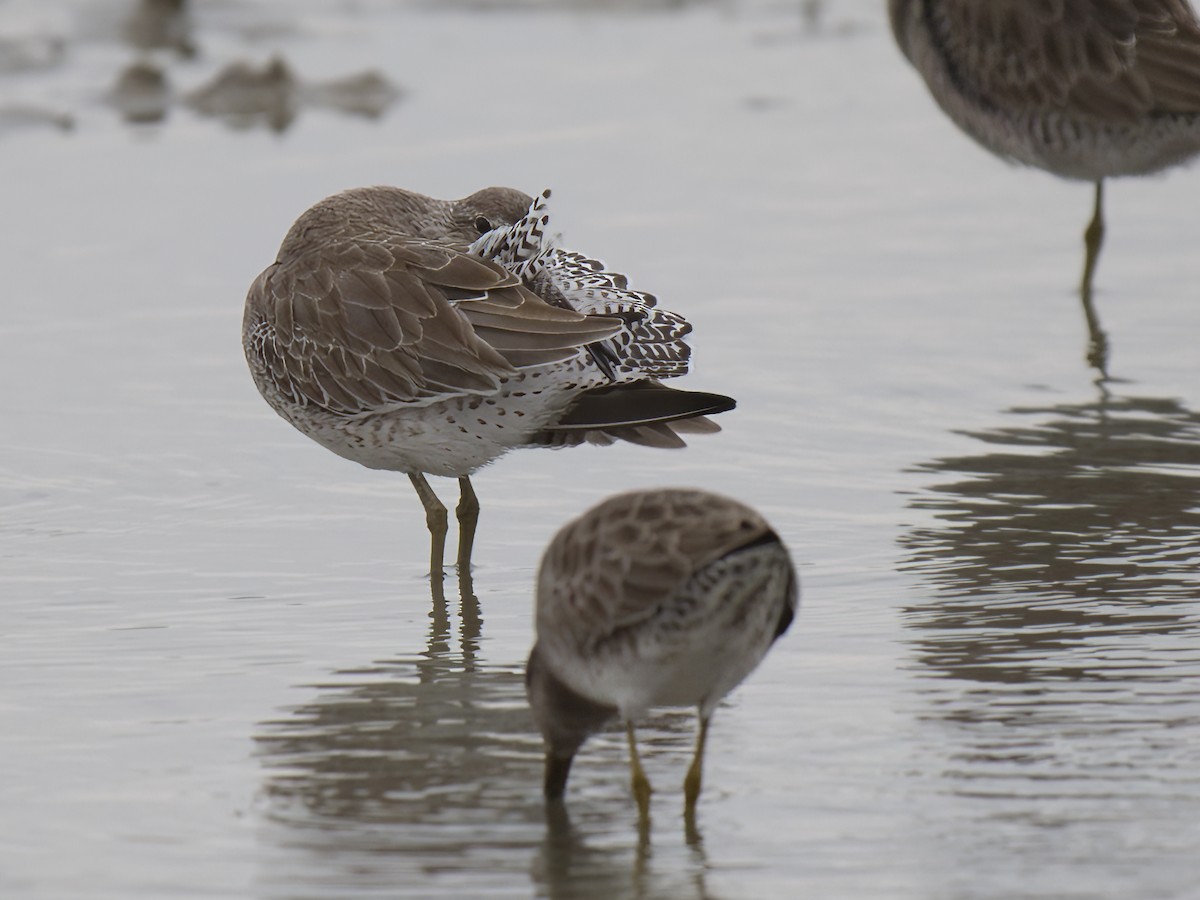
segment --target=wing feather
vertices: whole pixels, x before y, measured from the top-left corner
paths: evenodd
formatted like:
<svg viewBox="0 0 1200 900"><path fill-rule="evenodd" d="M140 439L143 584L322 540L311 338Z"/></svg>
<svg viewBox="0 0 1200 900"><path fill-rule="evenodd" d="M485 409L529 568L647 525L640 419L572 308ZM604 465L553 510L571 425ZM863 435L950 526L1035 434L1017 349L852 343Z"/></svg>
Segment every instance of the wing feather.
<svg viewBox="0 0 1200 900"><path fill-rule="evenodd" d="M928 20L938 46L963 90L1002 106L1057 109L1079 117L1131 122L1151 114L1200 112L1200 25L1187 3L1176 0L1056 0L1050 3L1021 0L932 0L927 5Z"/></svg>
<svg viewBox="0 0 1200 900"><path fill-rule="evenodd" d="M343 414L365 413L386 405L491 393L519 368L567 359L586 344L615 335L622 327L620 320L551 307L500 265L435 244L396 237L386 240L327 239L318 246L297 246L256 280L248 297L246 330L259 344L264 373L283 394Z"/></svg>
<svg viewBox="0 0 1200 900"><path fill-rule="evenodd" d="M656 615L662 599L685 586L698 570L742 546L772 533L770 526L756 512L732 500L715 504L710 496L691 491L664 490L616 495L592 513L567 525L547 548L538 589L538 633L569 633L576 644L605 640Z"/></svg>

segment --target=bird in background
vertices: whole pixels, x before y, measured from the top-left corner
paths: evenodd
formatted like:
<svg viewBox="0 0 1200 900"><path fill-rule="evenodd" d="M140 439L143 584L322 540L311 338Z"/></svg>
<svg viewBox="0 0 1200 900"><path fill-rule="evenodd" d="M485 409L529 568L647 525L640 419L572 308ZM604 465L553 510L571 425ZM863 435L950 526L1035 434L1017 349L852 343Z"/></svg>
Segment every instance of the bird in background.
<svg viewBox="0 0 1200 900"><path fill-rule="evenodd" d="M633 793L643 820L648 816L651 787L639 759L634 726L654 706L695 706L700 717L695 752L684 782L685 817L691 819L700 791L709 723L715 706L756 668L776 639L787 631L798 609L799 585L788 549L760 514L738 501L702 490L670 488L629 492L611 497L561 528L545 551L536 584L536 639L526 666L527 694L545 745L544 795L550 802L562 800L573 760L586 739L618 718L626 725Z"/></svg>
<svg viewBox="0 0 1200 900"><path fill-rule="evenodd" d="M1103 372L1108 345L1092 304L1093 278L1104 234L1103 180L1115 176L1149 174L1183 162L1200 153L1200 22L1185 0L889 0L890 23L899 48L921 75L939 106L961 129L987 149L1006 160L1040 168L1061 177L1094 182L1093 216L1084 233L1085 257L1080 289L1091 338L1090 360Z"/></svg>
<svg viewBox="0 0 1200 900"><path fill-rule="evenodd" d="M548 230L547 191L535 198L509 188L489 187L460 200L443 201L399 188L379 186L348 190L322 200L301 215L288 231L276 258L252 283L245 302L243 347L254 382L270 406L299 431L336 454L370 468L406 472L423 505L430 534L430 575L441 581L448 513L425 479L430 474L457 478L460 483L458 569L468 574L479 507L469 476L510 449L624 441L667 449L685 445L680 433L720 431L706 416L734 408L735 401L723 395L679 390L660 383L688 372L690 349L684 340L692 326L681 316L658 306L653 295L629 289L626 278L587 256L560 248Z"/></svg>

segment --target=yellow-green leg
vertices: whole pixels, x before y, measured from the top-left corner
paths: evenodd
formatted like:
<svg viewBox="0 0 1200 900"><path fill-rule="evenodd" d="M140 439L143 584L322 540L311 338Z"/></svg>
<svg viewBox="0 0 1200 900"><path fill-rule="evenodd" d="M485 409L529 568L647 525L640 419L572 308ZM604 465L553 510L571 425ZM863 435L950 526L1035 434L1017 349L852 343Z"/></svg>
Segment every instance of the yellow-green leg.
<svg viewBox="0 0 1200 900"><path fill-rule="evenodd" d="M641 763L637 748L634 727L632 722L627 722L627 736L630 756L631 784L633 793L638 806L640 816L645 817L649 815L649 803L652 790Z"/></svg>
<svg viewBox="0 0 1200 900"><path fill-rule="evenodd" d="M463 476L458 479L460 488L460 500L455 512L459 523L459 539L457 561L457 566L460 578L465 575L469 578L471 556L480 507L469 477Z"/></svg>
<svg viewBox="0 0 1200 900"><path fill-rule="evenodd" d="M709 718L701 714L699 718L699 724L694 757L686 775L684 783L685 805L685 812L693 812L701 790L703 761L709 724Z"/></svg>
<svg viewBox="0 0 1200 900"><path fill-rule="evenodd" d="M1089 333L1088 363L1100 371L1102 376L1106 375L1107 351L1107 337L1101 326L1093 302L1093 284L1094 274L1103 240L1105 229L1103 213L1103 181L1097 181L1095 185L1095 194L1093 216L1084 233L1085 247L1085 263L1080 289L1084 312Z"/></svg>
<svg viewBox="0 0 1200 900"><path fill-rule="evenodd" d="M408 475L425 509L427 526L431 536L430 574L433 581L438 582L444 577L443 562L446 536L448 531L448 517L446 508L437 497L421 472Z"/></svg>
<svg viewBox="0 0 1200 900"><path fill-rule="evenodd" d="M1104 236L1105 228L1103 213L1103 181L1096 181L1095 187L1093 217L1084 232L1085 250L1085 262L1081 286L1081 294L1091 294L1094 274Z"/></svg>

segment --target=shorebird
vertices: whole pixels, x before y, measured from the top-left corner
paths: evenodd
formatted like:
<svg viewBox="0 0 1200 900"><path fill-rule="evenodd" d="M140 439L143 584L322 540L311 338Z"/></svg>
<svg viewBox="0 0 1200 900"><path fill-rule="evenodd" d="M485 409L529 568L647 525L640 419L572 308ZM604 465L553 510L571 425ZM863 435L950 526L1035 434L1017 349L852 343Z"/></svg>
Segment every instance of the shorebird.
<svg viewBox="0 0 1200 900"><path fill-rule="evenodd" d="M701 773L710 718L716 705L757 666L775 640L789 628L798 607L798 582L787 548L761 515L738 501L692 488L634 491L611 497L560 529L542 559L536 590L536 640L527 663L526 687L535 720L544 737L546 757L543 790L548 801L562 798L574 757L586 738L619 717L626 725L633 793L643 818L648 814L650 786L638 756L634 725L653 706L696 706L699 722L694 756L684 781L685 813L692 813L701 788Z"/></svg>
<svg viewBox="0 0 1200 900"><path fill-rule="evenodd" d="M1103 179L1116 176L1149 174L1183 162L1200 152L1200 23L1185 0L889 0L889 17L897 44L925 81L934 99L954 123L989 151L1007 160L1036 167L1065 178L1094 182L1094 214L1084 234L1086 254L1080 289L1095 349L1103 358L1104 340L1091 303L1093 277L1104 233Z"/></svg>
<svg viewBox="0 0 1200 900"><path fill-rule="evenodd" d="M626 441L657 447L683 447L679 433L719 431L705 415L733 409L735 402L724 395L674 390L659 381L687 373L690 351L683 339L692 328L681 316L658 307L652 295L628 289L627 279L584 255L559 248L548 233L547 190L535 199L511 188L487 188L458 201L443 201L391 186L348 190L320 201L296 219L273 262L252 284L245 303L243 345L253 380L270 407L300 431L334 453L368 467L407 473L423 505L431 538L431 576L441 579L448 515L424 475L457 477L460 482L458 567L467 574L479 507L468 476L512 448Z"/></svg>

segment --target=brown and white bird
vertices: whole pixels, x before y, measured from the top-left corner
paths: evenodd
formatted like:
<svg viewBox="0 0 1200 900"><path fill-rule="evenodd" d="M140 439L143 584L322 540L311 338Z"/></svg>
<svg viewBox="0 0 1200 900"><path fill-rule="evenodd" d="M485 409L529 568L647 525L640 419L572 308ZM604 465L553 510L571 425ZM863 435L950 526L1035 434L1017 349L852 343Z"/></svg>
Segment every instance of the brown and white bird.
<svg viewBox="0 0 1200 900"><path fill-rule="evenodd" d="M658 447L683 447L679 433L720 430L703 416L732 409L736 403L724 395L676 390L659 381L687 373L690 351L683 339L692 328L681 316L657 307L654 296L628 289L626 279L583 255L558 248L547 232L546 192L535 199L509 188L487 188L461 200L445 201L393 187L368 187L332 195L309 209L291 227L274 261L252 284L245 302L242 343L254 382L271 407L301 432L335 453L368 467L407 473L422 502L431 536L431 572L441 578L448 513L427 483L425 474L457 477L460 483L458 566L468 571L479 506L468 476L512 448L626 441Z"/></svg>
<svg viewBox="0 0 1200 900"><path fill-rule="evenodd" d="M1094 339L1099 332L1090 300L1094 272L1104 232L1102 180L1116 176L1149 174L1183 162L1200 153L1200 22L1185 0L889 0L890 21L898 47L922 76L938 105L960 128L988 150L1009 161L1037 167L1064 178L1089 181L1095 184L1093 217L1085 232L1085 259L1081 289Z"/></svg>
<svg viewBox="0 0 1200 900"><path fill-rule="evenodd" d="M698 797L709 722L715 706L756 668L776 639L788 629L798 608L798 582L788 550L760 514L738 501L696 489L655 489L617 494L561 528L544 553L536 588L536 640L526 667L527 694L546 747L544 794L550 801L562 798L573 759L586 738L619 717L626 724L633 791L642 815L648 812L650 786L639 760L633 727L653 706L695 706L700 718L695 754L684 783L685 811L692 812Z"/></svg>

